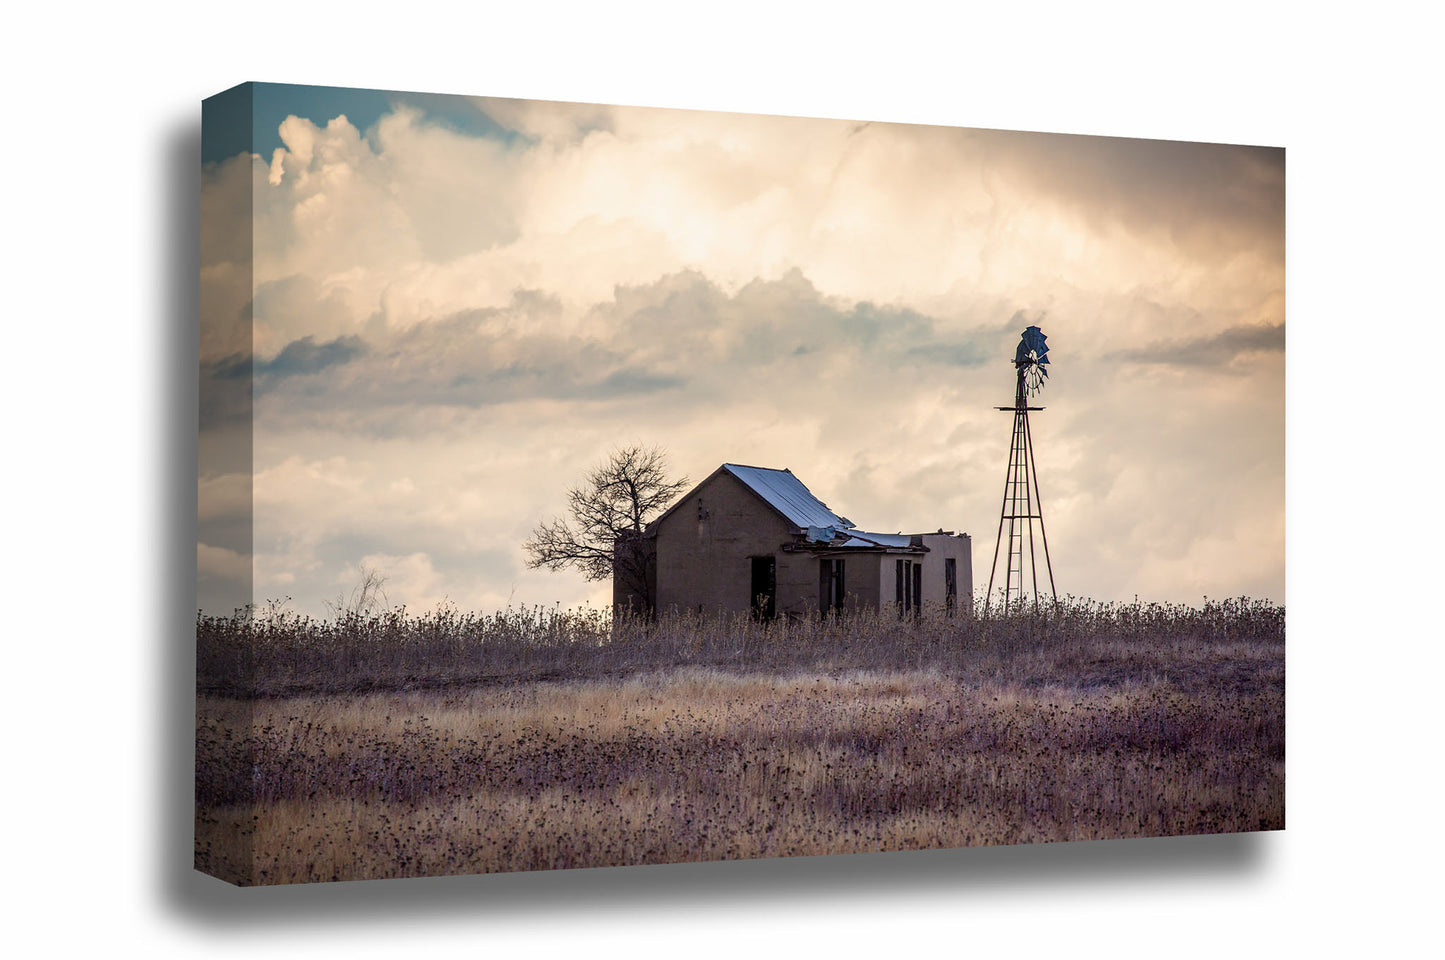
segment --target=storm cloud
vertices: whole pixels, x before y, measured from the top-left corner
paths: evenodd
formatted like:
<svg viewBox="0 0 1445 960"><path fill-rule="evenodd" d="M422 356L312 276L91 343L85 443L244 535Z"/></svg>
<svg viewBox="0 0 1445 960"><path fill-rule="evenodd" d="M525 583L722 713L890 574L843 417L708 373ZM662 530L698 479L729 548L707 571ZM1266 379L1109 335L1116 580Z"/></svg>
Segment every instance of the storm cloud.
<svg viewBox="0 0 1445 960"><path fill-rule="evenodd" d="M255 376L257 416L273 430L319 426L380 435L394 435L402 411L411 431L427 431L427 408L478 409L547 401L587 403L594 416L610 405L645 399L683 409L716 403L739 390L756 390L784 400L794 384L822 374L851 376L861 383L870 377L924 375L956 367L976 367L1006 348L1009 331L997 326L945 335L938 320L911 309L824 297L797 269L775 281L756 279L731 295L696 270L665 276L650 284L619 288L613 299L588 311L584 332L559 333L548 330L559 304L535 291L519 291L507 307L464 312L394 332L377 331L369 342L355 335L319 343L312 336L292 341L271 359L229 358L215 365L213 376Z"/></svg>
<svg viewBox="0 0 1445 960"><path fill-rule="evenodd" d="M202 332L202 376L237 385L202 413L203 447L250 425L249 474L238 465L202 478L204 490L252 490L254 548L226 532L201 549L208 577L251 571L260 597L289 597L299 611L320 613L366 563L391 577L387 596L415 608L446 601L487 610L511 603L605 603L608 585L525 568L520 544L536 522L557 514L566 488L618 443L656 444L668 450L675 473L704 477L724 460L790 468L822 498L871 529L934 529L941 526L975 534L975 569L983 582L996 524L1010 425L994 407L1012 400L1014 345L1024 326L1038 322L1049 335L1054 365L1033 430L1053 556L1061 592L1125 600L1253 594L1283 600L1284 151L1265 148L452 97L372 107L358 123L307 100L307 87L259 98L277 135L267 154L208 165L202 208L244 223L209 224L202 284L216 312ZM204 530L235 531L235 518L212 518Z"/></svg>
<svg viewBox="0 0 1445 960"><path fill-rule="evenodd" d="M1115 358L1135 363L1198 367L1218 367L1228 365L1242 356L1259 353L1282 353L1285 349L1285 332L1283 324L1273 325L1256 325L1232 327L1211 336L1176 342L1167 341L1150 344L1136 349L1119 351L1111 355Z"/></svg>

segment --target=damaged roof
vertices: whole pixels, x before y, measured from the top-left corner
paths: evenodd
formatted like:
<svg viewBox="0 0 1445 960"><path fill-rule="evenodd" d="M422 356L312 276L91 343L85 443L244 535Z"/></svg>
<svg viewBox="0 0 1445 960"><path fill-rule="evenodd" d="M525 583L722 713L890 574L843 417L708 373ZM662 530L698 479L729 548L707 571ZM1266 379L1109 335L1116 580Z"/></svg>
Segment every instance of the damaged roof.
<svg viewBox="0 0 1445 960"><path fill-rule="evenodd" d="M815 527L829 527L850 529L854 526L851 521L834 513L789 471L734 464L723 464L722 468L734 475L787 519L791 523L800 528Z"/></svg>
<svg viewBox="0 0 1445 960"><path fill-rule="evenodd" d="M833 545L845 548L876 547L906 548L912 545L912 536L905 534L898 534L892 535L850 530L845 532L851 535L849 539L839 544Z"/></svg>

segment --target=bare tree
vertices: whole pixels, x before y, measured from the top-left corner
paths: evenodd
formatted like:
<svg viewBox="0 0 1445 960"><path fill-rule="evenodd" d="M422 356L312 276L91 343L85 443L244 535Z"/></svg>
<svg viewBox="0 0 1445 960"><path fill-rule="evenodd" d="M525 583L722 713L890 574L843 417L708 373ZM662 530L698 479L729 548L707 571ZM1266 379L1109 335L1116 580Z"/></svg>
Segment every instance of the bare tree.
<svg viewBox="0 0 1445 960"><path fill-rule="evenodd" d="M615 575L651 609L654 599L649 588L651 568L656 556L642 544L645 525L662 512L688 484L688 479L667 480L666 453L655 447L630 446L614 450L606 463L590 471L584 483L567 491L569 520L559 518L539 524L524 543L529 567L559 570L574 566L589 581L603 580Z"/></svg>

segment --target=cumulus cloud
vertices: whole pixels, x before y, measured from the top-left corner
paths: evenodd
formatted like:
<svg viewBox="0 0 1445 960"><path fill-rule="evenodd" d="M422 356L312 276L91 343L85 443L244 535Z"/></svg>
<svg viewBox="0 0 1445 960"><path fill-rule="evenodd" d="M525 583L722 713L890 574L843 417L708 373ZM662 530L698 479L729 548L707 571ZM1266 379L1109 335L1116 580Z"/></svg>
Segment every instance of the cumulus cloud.
<svg viewBox="0 0 1445 960"><path fill-rule="evenodd" d="M286 345L274 358L254 362L259 422L270 428L319 422L363 433L394 433L401 414L408 430L427 430L428 419L410 415L434 407L465 411L533 401L586 402L594 416L609 405L647 399L678 409L713 408L731 392L756 389L782 401L800 394L798 385L818 377L840 380L977 366L1006 350L1008 332L999 325L948 334L939 320L908 308L826 297L797 269L775 281L755 280L730 294L696 270L665 276L650 284L616 288L612 299L589 310L580 329L564 335L553 327L559 302L533 291L519 291L507 307L469 311L391 332L378 330L372 343L352 335L320 344L309 336ZM433 429L451 429L449 419L434 419ZM244 364L232 360L233 375L245 375Z"/></svg>
<svg viewBox="0 0 1445 960"><path fill-rule="evenodd" d="M1283 151L1254 148L481 99L457 104L486 120L474 126L439 121L420 104L397 106L365 129L298 107L275 118L281 149L207 168L203 207L233 230L204 245L202 282L219 322L203 339L203 444L252 422L256 591L283 591L312 613L365 558L385 568L393 601L487 607L513 602L606 601L607 586L525 569L519 545L533 523L559 511L564 489L619 442L667 447L677 472L702 477L726 460L790 467L830 503L875 529L960 529L975 533L975 568L989 559L1008 442L1008 419L991 408L1012 398L1012 347L1023 325L1042 324L1057 360L1035 431L1056 570L1067 591L1109 598L1255 592L1283 598ZM234 233L238 217L254 228L254 277Z"/></svg>

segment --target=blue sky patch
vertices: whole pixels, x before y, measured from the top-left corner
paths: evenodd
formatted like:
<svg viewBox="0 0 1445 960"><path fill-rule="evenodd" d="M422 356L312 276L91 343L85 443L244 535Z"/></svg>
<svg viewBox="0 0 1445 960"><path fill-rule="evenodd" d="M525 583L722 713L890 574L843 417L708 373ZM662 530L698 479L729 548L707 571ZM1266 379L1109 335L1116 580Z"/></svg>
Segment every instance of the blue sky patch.
<svg viewBox="0 0 1445 960"><path fill-rule="evenodd" d="M498 125L467 96L290 84L252 83L241 86L249 87L251 112L250 149L268 162L276 149L283 146L278 130L288 115L302 117L322 127L337 116L345 115L350 123L365 135L382 116L403 105L422 111L425 121L469 136L490 137L510 142L517 134ZM245 126L235 123L209 124L203 140L202 163L212 163L227 159L247 149ZM223 102L242 107L243 97L233 96Z"/></svg>

